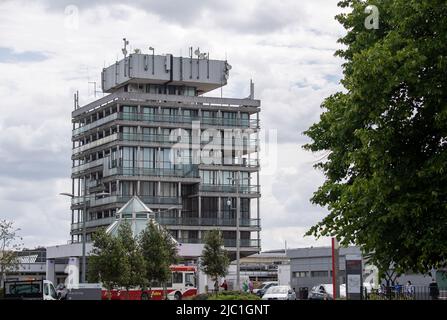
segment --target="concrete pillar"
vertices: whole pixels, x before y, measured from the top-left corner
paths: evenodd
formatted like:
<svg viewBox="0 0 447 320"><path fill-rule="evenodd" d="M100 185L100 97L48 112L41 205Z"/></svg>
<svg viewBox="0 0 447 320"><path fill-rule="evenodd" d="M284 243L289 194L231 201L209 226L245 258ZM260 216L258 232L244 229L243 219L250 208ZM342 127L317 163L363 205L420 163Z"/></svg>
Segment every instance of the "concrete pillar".
<svg viewBox="0 0 447 320"><path fill-rule="evenodd" d="M46 275L45 279L50 281L55 285L56 285L56 281L55 264L55 260L53 259L47 259L46 262Z"/></svg>
<svg viewBox="0 0 447 320"><path fill-rule="evenodd" d="M221 206L222 198L220 197L218 197L218 214L217 216L219 220L222 219L222 210Z"/></svg>

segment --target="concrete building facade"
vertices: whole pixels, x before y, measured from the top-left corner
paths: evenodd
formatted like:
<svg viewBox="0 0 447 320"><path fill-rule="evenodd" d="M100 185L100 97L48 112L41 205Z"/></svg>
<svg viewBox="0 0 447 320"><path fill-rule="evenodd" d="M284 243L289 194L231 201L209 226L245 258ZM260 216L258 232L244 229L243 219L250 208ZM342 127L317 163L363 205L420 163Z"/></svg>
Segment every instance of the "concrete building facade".
<svg viewBox="0 0 447 320"><path fill-rule="evenodd" d="M238 235L240 240L241 256L260 251L259 129L260 100L254 100L254 89L251 83L249 98L241 99L203 96L209 92L226 85L231 67L226 61L210 60L209 55L199 54L194 58L191 51L188 57L134 53L102 70L102 90L109 95L80 107L75 96L75 109L72 113L72 164L72 198L71 243L82 242L84 215L87 229L86 240L90 241L92 233L100 227L107 226L114 221L117 210L133 196L137 196L153 211L156 221L167 228L176 240L182 243L202 243L207 230L218 228L222 230L226 249L235 252Z"/></svg>

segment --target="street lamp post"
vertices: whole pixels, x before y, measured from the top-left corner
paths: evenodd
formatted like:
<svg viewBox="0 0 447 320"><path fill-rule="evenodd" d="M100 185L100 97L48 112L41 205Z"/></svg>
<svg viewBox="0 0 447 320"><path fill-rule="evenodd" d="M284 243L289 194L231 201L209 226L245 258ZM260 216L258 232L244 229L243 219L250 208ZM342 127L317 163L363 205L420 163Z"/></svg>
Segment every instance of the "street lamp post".
<svg viewBox="0 0 447 320"><path fill-rule="evenodd" d="M240 173L241 172L237 171L237 178L233 178L229 177L228 179L236 183L236 239L236 284L239 291L240 289L240 188L240 182L243 180L250 180L250 177L242 179L240 177ZM227 199L227 204L230 209L235 209L230 207L232 204L231 199Z"/></svg>
<svg viewBox="0 0 447 320"><path fill-rule="evenodd" d="M88 198L85 194L82 196L83 202L83 217L82 230L83 228L82 235L82 264L81 283L86 283L86 230L87 208L88 210L87 202L87 198ZM93 194L89 195L89 197L96 196L106 196L111 194L106 192L100 192L102 193ZM60 195L67 196L73 199L76 197L73 194L69 193L60 193Z"/></svg>

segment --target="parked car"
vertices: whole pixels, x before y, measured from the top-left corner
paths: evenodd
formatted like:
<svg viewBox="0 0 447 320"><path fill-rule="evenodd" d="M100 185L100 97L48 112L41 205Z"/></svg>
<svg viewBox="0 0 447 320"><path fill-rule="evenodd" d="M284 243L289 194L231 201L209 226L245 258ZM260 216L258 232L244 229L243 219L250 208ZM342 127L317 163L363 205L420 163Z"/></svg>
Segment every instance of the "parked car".
<svg viewBox="0 0 447 320"><path fill-rule="evenodd" d="M278 282L276 281L271 281L269 282L263 282L260 288L256 289L253 290L253 294L254 293L257 295L262 298L262 297L270 287L274 286L278 286Z"/></svg>
<svg viewBox="0 0 447 320"><path fill-rule="evenodd" d="M318 285L313 287L309 294L308 299L311 300L333 300L333 285L331 284L320 284ZM341 284L340 287L340 298L345 298L346 296L346 288L345 284Z"/></svg>
<svg viewBox="0 0 447 320"><path fill-rule="evenodd" d="M68 289L66 287L63 283L59 283L56 288L56 292L59 299L60 300L65 300L67 299Z"/></svg>
<svg viewBox="0 0 447 320"><path fill-rule="evenodd" d="M290 286L273 286L268 289L264 295L263 294L262 300L296 300L296 294L292 289Z"/></svg>

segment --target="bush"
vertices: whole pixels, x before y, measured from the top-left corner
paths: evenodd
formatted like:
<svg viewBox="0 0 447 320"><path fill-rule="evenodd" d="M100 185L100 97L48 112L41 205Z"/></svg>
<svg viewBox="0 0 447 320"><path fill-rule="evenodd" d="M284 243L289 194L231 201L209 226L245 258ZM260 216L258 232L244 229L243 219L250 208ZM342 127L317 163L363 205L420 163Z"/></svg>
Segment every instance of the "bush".
<svg viewBox="0 0 447 320"><path fill-rule="evenodd" d="M2 288L0 288L0 299L4 298L4 289Z"/></svg>
<svg viewBox="0 0 447 320"><path fill-rule="evenodd" d="M237 293L233 294L223 294L213 295L208 298L208 300L259 300L261 299L257 296L253 294L241 293Z"/></svg>
<svg viewBox="0 0 447 320"><path fill-rule="evenodd" d="M200 294L193 297L189 300L260 300L260 298L254 294L238 292L239 291L222 291L217 294L217 295L212 293L208 294Z"/></svg>
<svg viewBox="0 0 447 320"><path fill-rule="evenodd" d="M208 300L208 298L209 294L200 294L196 295L190 298L185 298L185 300Z"/></svg>

